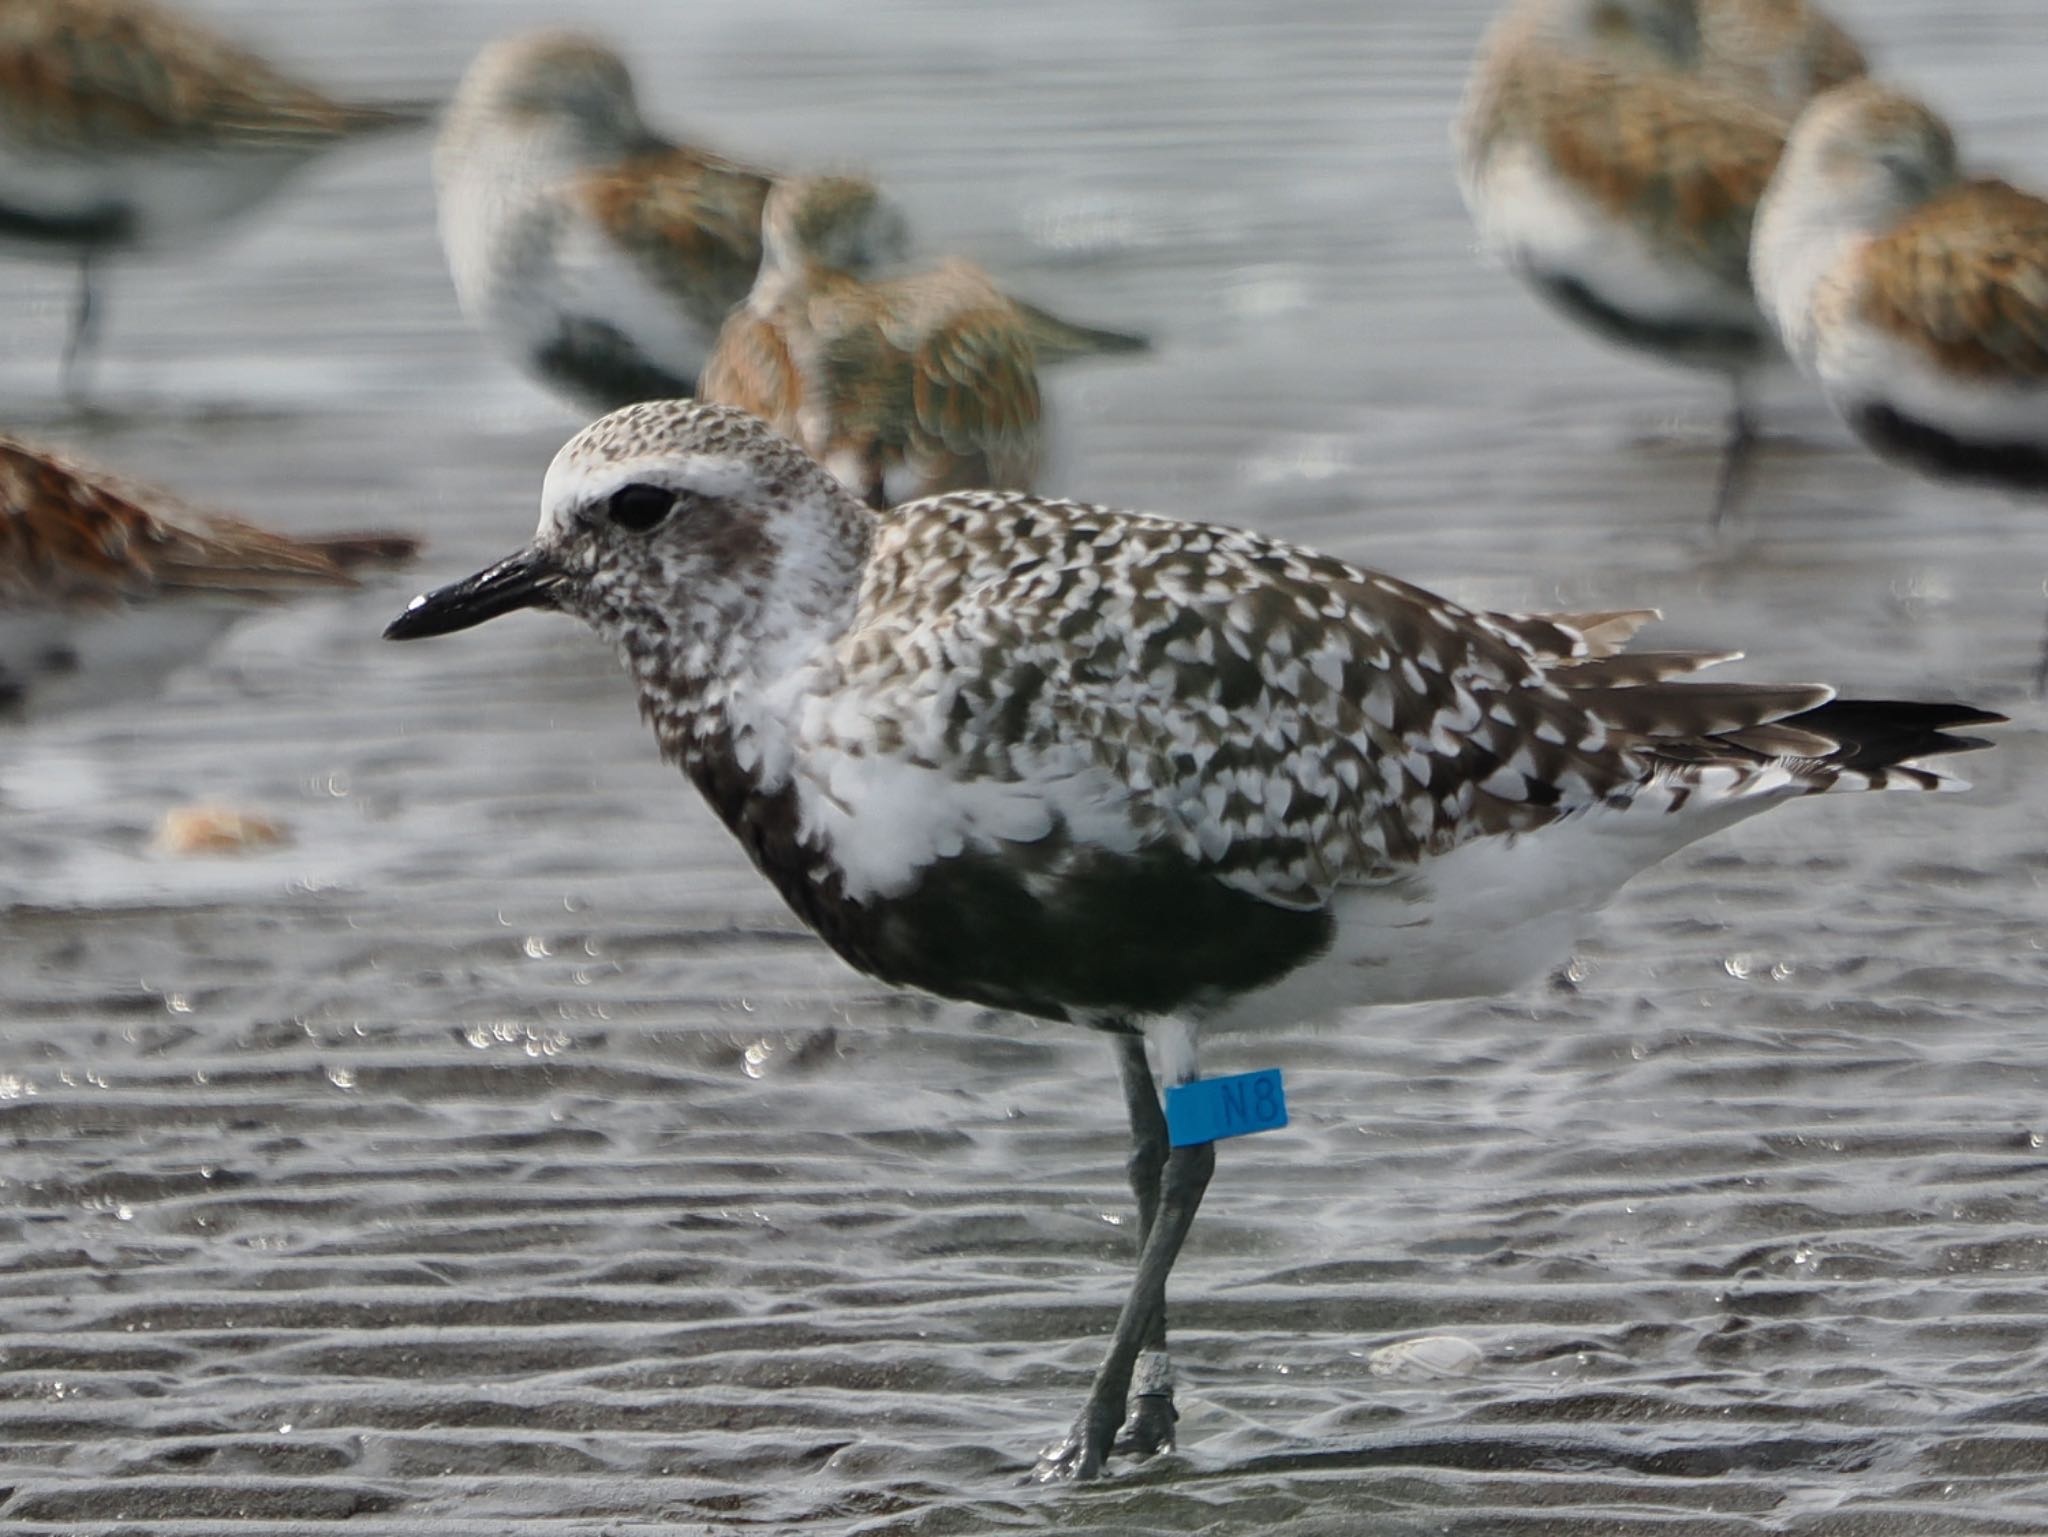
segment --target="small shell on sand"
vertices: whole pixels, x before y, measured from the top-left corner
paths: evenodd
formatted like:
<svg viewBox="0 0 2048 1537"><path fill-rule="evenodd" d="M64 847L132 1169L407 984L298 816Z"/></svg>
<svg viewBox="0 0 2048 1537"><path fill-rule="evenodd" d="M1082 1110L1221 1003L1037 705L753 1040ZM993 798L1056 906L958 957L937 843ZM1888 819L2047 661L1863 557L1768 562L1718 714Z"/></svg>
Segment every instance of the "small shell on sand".
<svg viewBox="0 0 2048 1537"><path fill-rule="evenodd" d="M1368 1360L1372 1375L1414 1382L1445 1380L1473 1375L1483 1363L1483 1354L1474 1344L1453 1336L1430 1336L1403 1341L1375 1351Z"/></svg>
<svg viewBox="0 0 2048 1537"><path fill-rule="evenodd" d="M197 805L172 809L161 820L152 847L157 852L178 856L226 855L247 853L287 846L292 842L290 830L284 823L259 814L221 805Z"/></svg>

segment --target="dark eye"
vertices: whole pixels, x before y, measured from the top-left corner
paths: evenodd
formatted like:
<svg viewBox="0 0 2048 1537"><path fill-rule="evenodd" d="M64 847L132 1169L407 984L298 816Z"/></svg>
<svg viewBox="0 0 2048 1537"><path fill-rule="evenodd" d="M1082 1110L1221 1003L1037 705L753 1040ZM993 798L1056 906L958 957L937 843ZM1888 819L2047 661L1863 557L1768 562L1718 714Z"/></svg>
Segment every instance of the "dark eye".
<svg viewBox="0 0 2048 1537"><path fill-rule="evenodd" d="M649 484L633 484L624 487L610 497L607 508L610 519L620 527L636 532L648 532L664 520L678 503L679 498L675 492Z"/></svg>

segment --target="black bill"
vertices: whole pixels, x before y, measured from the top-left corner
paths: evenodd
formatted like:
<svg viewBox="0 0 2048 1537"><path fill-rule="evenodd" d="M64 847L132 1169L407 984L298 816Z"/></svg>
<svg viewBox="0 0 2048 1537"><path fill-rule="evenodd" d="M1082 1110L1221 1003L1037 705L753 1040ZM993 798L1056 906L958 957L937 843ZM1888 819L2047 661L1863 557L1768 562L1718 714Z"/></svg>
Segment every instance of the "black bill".
<svg viewBox="0 0 2048 1537"><path fill-rule="evenodd" d="M413 598L403 613L385 628L385 640L406 640L431 637L469 628L518 609L555 607L554 590L563 578L545 554L529 547L468 578Z"/></svg>

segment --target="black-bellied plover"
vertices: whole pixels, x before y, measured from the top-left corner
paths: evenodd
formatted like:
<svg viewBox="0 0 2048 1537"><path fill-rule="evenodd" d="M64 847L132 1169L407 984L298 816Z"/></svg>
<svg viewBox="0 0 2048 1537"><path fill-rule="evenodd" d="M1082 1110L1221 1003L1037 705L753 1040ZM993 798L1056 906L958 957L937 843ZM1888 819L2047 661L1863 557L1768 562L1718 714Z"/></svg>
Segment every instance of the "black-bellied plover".
<svg viewBox="0 0 2048 1537"><path fill-rule="evenodd" d="M403 563L417 553L417 540L389 532L298 537L275 533L226 515L197 510L163 492L84 467L49 450L0 436L0 699L45 704L55 695L95 702L130 694L185 660L236 618L292 592L355 587L359 569Z"/></svg>
<svg viewBox="0 0 2048 1537"><path fill-rule="evenodd" d="M726 314L748 294L761 258L761 216L769 175L659 136L642 120L628 67L610 47L578 33L547 30L513 36L488 46L466 71L437 142L435 160L441 237L459 299L466 314L536 380L586 410L606 410L632 401L690 393Z"/></svg>
<svg viewBox="0 0 2048 1537"><path fill-rule="evenodd" d="M1147 1057L1148 1040L1170 1085L1195 1090L1198 1031L1273 1028L1354 1005L1488 994L1521 984L1565 955L1581 920L1634 874L1704 834L1788 799L1837 790L1940 788L1949 781L1919 760L1980 744L1948 732L1998 718L1960 705L1839 702L1822 685L1689 685L1677 680L1721 655L1623 651L1648 611L1536 616L1481 613L1385 575L1254 533L1011 493L954 493L874 514L799 449L744 412L682 400L631 407L589 426L554 459L533 544L470 579L417 598L386 632L396 640L444 634L520 608L561 609L617 645L659 740L799 916L851 964L889 982L1111 1033L1135 1140L1129 1171L1141 1218L1138 1274L1081 1415L1039 1464L1042 1478L1094 1477L1116 1444L1144 1454L1172 1440L1163 1288L1214 1166L1213 1143L1168 1127Z"/></svg>
<svg viewBox="0 0 2048 1537"><path fill-rule="evenodd" d="M64 387L77 395L103 313L97 276L104 257L198 240L271 192L295 170L344 140L424 122L430 109L412 104L369 105L338 101L280 71L196 21L144 0L5 0L0 5L0 240L78 260L79 286L64 355Z"/></svg>
<svg viewBox="0 0 2048 1537"><path fill-rule="evenodd" d="M958 258L913 274L864 278L861 273L905 252L908 226L870 181L853 176L817 176L780 180L765 202L763 264L748 299L727 319L703 376L701 397L749 410L797 441L873 507L953 489L1030 489L1042 460L1043 426L1037 367L1040 359L1140 350L1146 341L1135 335L1074 325L1009 297L976 265Z"/></svg>
<svg viewBox="0 0 2048 1537"><path fill-rule="evenodd" d="M1783 360L1751 287L1748 265L1753 216L1783 147L1786 122L1776 110L1740 91L1688 72L1700 56L1694 0L1517 0L1496 23L1482 46L1457 128L1461 188L1486 248L1554 306L1608 342L1727 378L1734 404L1713 512L1717 521L1742 500L1756 437L1749 395L1755 377Z"/></svg>

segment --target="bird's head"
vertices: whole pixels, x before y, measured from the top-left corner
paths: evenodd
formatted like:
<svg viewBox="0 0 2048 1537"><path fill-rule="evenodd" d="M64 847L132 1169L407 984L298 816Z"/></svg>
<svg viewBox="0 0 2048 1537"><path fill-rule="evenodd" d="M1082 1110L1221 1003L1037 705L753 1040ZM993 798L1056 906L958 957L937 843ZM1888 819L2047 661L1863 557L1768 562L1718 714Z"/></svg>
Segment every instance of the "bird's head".
<svg viewBox="0 0 2048 1537"><path fill-rule="evenodd" d="M459 85L451 111L451 120L486 119L553 128L569 133L592 154L622 154L639 146L646 137L630 73L620 56L601 40L572 30L546 29L517 34L490 44L477 56Z"/></svg>
<svg viewBox="0 0 2048 1537"><path fill-rule="evenodd" d="M399 641L447 634L520 609L552 609L578 616L623 652L641 682L747 671L765 676L844 625L850 616L873 531L871 515L827 471L757 418L730 408L686 399L630 405L589 425L558 453L545 478L539 527L529 546L462 581L416 597L384 634Z"/></svg>
<svg viewBox="0 0 2048 1537"><path fill-rule="evenodd" d="M784 177L773 186L763 206L763 245L767 264L787 271L815 266L834 271L862 273L902 260L909 248L908 222L900 210L868 179L844 174Z"/></svg>
<svg viewBox="0 0 2048 1537"><path fill-rule="evenodd" d="M1810 104L1794 125L1777 178L1804 199L1836 209L1871 227L1883 227L1957 181L1961 175L1956 140L1946 122L1921 101L1867 79L1825 91Z"/></svg>

